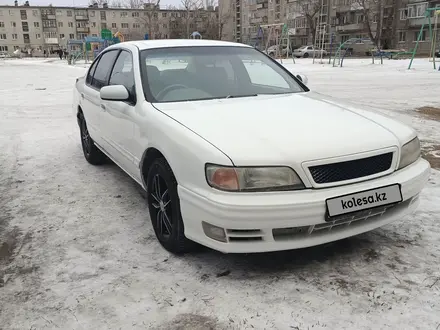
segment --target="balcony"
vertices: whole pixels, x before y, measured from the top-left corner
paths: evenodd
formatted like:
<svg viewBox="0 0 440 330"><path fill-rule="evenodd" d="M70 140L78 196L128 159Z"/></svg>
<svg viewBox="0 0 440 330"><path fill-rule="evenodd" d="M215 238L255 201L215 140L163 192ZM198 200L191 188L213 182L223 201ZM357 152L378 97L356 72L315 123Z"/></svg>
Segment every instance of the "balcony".
<svg viewBox="0 0 440 330"><path fill-rule="evenodd" d="M426 24L428 23L428 19L424 17L419 17L417 18L408 18L408 25L412 27L417 27L423 25L424 23Z"/></svg>
<svg viewBox="0 0 440 330"><path fill-rule="evenodd" d="M75 20L79 21L84 20L88 20L88 18L89 20L88 15L75 15Z"/></svg>
<svg viewBox="0 0 440 330"><path fill-rule="evenodd" d="M89 33L90 31L89 27L77 27L77 29L76 29L78 33Z"/></svg>
<svg viewBox="0 0 440 330"><path fill-rule="evenodd" d="M42 20L56 20L56 15L48 14L47 15L43 14L42 16Z"/></svg>
<svg viewBox="0 0 440 330"><path fill-rule="evenodd" d="M44 27L42 28L43 32L57 32L57 28L54 26L50 27Z"/></svg>
<svg viewBox="0 0 440 330"><path fill-rule="evenodd" d="M363 23L357 23L355 24L349 24L337 26L336 29L337 32L344 32L353 31L364 30L365 28L365 24Z"/></svg>
<svg viewBox="0 0 440 330"><path fill-rule="evenodd" d="M44 40L45 44L58 44L59 42L58 43L58 38L45 38Z"/></svg>

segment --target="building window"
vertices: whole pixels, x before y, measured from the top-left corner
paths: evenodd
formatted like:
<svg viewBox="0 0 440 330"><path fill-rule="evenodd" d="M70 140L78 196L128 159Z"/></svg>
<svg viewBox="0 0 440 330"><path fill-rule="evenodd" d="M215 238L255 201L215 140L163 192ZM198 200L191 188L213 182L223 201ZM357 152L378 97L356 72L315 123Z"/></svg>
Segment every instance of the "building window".
<svg viewBox="0 0 440 330"><path fill-rule="evenodd" d="M64 34L60 34L59 37L60 39L64 39L65 37L65 35Z"/></svg>
<svg viewBox="0 0 440 330"><path fill-rule="evenodd" d="M167 29L167 24L163 24L163 28L166 29Z"/></svg>
<svg viewBox="0 0 440 330"><path fill-rule="evenodd" d="M128 23L121 23L121 28L128 28L129 27Z"/></svg>
<svg viewBox="0 0 440 330"><path fill-rule="evenodd" d="M28 32L29 30L28 23L26 22L22 22L22 28L23 32Z"/></svg>
<svg viewBox="0 0 440 330"><path fill-rule="evenodd" d="M33 17L34 16L38 16L39 14L38 10L32 10Z"/></svg>
<svg viewBox="0 0 440 330"><path fill-rule="evenodd" d="M29 34L23 34L23 38L25 43L30 43L30 41Z"/></svg>
<svg viewBox="0 0 440 330"><path fill-rule="evenodd" d="M139 12L132 12L132 17L139 17Z"/></svg>
<svg viewBox="0 0 440 330"><path fill-rule="evenodd" d="M101 20L106 20L106 12L104 11L100 11L100 16Z"/></svg>
<svg viewBox="0 0 440 330"><path fill-rule="evenodd" d="M18 35L16 34L12 34L12 38L13 40L17 40L18 39Z"/></svg>
<svg viewBox="0 0 440 330"><path fill-rule="evenodd" d="M68 26L69 28L73 28L74 27L73 22L68 22Z"/></svg>
<svg viewBox="0 0 440 330"><path fill-rule="evenodd" d="M165 12L163 12L162 15L163 18L166 18L167 17L167 13Z"/></svg>
<svg viewBox="0 0 440 330"><path fill-rule="evenodd" d="M0 51L8 51L8 46L0 46Z"/></svg>
<svg viewBox="0 0 440 330"><path fill-rule="evenodd" d="M90 17L95 17L95 11L91 11L90 13Z"/></svg>
<svg viewBox="0 0 440 330"><path fill-rule="evenodd" d="M69 34L69 39L74 39L74 34Z"/></svg>
<svg viewBox="0 0 440 330"><path fill-rule="evenodd" d="M9 10L9 14L10 16L14 16L14 11L13 10Z"/></svg>
<svg viewBox="0 0 440 330"><path fill-rule="evenodd" d="M101 29L107 29L107 24L105 23L101 23Z"/></svg>
<svg viewBox="0 0 440 330"><path fill-rule="evenodd" d="M133 28L138 29L140 28L140 24L138 23L133 23Z"/></svg>
<svg viewBox="0 0 440 330"><path fill-rule="evenodd" d="M63 27L63 22L58 22L58 27Z"/></svg>
<svg viewBox="0 0 440 330"><path fill-rule="evenodd" d="M15 46L13 47L14 51L20 49L20 46Z"/></svg>
<svg viewBox="0 0 440 330"><path fill-rule="evenodd" d="M14 28L16 27L16 22L11 22L11 27L15 27Z"/></svg>
<svg viewBox="0 0 440 330"><path fill-rule="evenodd" d="M128 16L127 12L121 12L120 15L120 17L127 17Z"/></svg>
<svg viewBox="0 0 440 330"><path fill-rule="evenodd" d="M72 17L72 11L71 10L67 10L67 17Z"/></svg>
<svg viewBox="0 0 440 330"><path fill-rule="evenodd" d="M0 22L0 28L4 28L5 27L4 22Z"/></svg>
<svg viewBox="0 0 440 330"><path fill-rule="evenodd" d="M20 10L20 15L22 20L27 20L27 11L25 10Z"/></svg>
<svg viewBox="0 0 440 330"><path fill-rule="evenodd" d="M422 41L426 41L426 31L422 31L422 33L421 37L419 41L424 42ZM414 34L414 41L415 43L418 39L419 33L420 33L419 31L415 31Z"/></svg>
<svg viewBox="0 0 440 330"><path fill-rule="evenodd" d="M117 28L117 27L116 23L112 23L112 28Z"/></svg>
<svg viewBox="0 0 440 330"><path fill-rule="evenodd" d="M34 26L35 28L39 28L40 24L39 26L39 22L34 22Z"/></svg>
<svg viewBox="0 0 440 330"><path fill-rule="evenodd" d="M400 31L399 34L399 42L405 42L406 40L406 32L402 31Z"/></svg>
<svg viewBox="0 0 440 330"><path fill-rule="evenodd" d="M36 39L41 39L41 34L36 34Z"/></svg>
<svg viewBox="0 0 440 330"><path fill-rule="evenodd" d="M347 41L350 37L349 35L342 35L341 38L341 42L343 43Z"/></svg>
<svg viewBox="0 0 440 330"><path fill-rule="evenodd" d="M96 27L96 22L92 22L92 27L96 28L94 27Z"/></svg>
<svg viewBox="0 0 440 330"><path fill-rule="evenodd" d="M404 10L400 10L400 20L406 20L407 18L408 9L402 9Z"/></svg>

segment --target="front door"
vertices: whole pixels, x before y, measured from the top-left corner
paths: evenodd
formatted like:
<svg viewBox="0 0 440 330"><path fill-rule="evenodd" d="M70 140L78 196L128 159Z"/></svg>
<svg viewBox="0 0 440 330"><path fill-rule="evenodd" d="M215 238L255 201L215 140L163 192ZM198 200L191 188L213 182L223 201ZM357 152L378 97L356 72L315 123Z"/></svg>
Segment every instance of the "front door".
<svg viewBox="0 0 440 330"><path fill-rule="evenodd" d="M112 50L102 54L97 61L93 63L88 75L86 78L86 84L83 95L79 96L83 99L81 101L84 106L83 110L91 136L100 147L104 148L107 152L111 153L104 137L104 127L102 118L103 114L103 110L101 106L100 91L102 87L106 86L110 75L111 68L114 63L119 52L119 50Z"/></svg>
<svg viewBox="0 0 440 330"><path fill-rule="evenodd" d="M134 155L130 152L132 148L134 133L134 121L135 107L137 102L136 98L134 74L133 71L133 59L132 54L128 51L122 50L116 60L109 79L109 85L122 85L129 91L130 99L126 101L107 101L101 100L103 131L103 137L110 146L115 156L115 160L130 174L136 176L137 171L134 162Z"/></svg>

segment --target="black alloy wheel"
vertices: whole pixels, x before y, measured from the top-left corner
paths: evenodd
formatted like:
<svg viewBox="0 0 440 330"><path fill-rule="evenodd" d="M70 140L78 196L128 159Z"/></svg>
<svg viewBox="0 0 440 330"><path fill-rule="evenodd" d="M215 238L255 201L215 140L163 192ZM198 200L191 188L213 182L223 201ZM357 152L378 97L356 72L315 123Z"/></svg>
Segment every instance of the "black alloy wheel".
<svg viewBox="0 0 440 330"><path fill-rule="evenodd" d="M154 231L158 240L164 248L170 252L178 254L191 251L194 247L195 243L187 239L184 234L184 227L180 207L180 202L177 189L177 182L173 173L167 161L163 158L158 158L152 164L149 169L146 182L147 188L147 199L150 217Z"/></svg>

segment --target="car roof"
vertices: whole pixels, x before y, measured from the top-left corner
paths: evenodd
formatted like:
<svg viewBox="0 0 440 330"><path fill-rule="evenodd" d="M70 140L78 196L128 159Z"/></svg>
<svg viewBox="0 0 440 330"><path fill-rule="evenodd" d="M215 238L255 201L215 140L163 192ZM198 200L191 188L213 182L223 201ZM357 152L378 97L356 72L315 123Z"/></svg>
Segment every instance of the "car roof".
<svg viewBox="0 0 440 330"><path fill-rule="evenodd" d="M116 44L109 47L110 48L115 48L127 46L131 45L136 47L141 50L157 48L171 48L175 47L196 46L224 46L243 47L252 48L251 46L239 43L223 41L200 39L159 39L155 40L146 40L130 41Z"/></svg>

